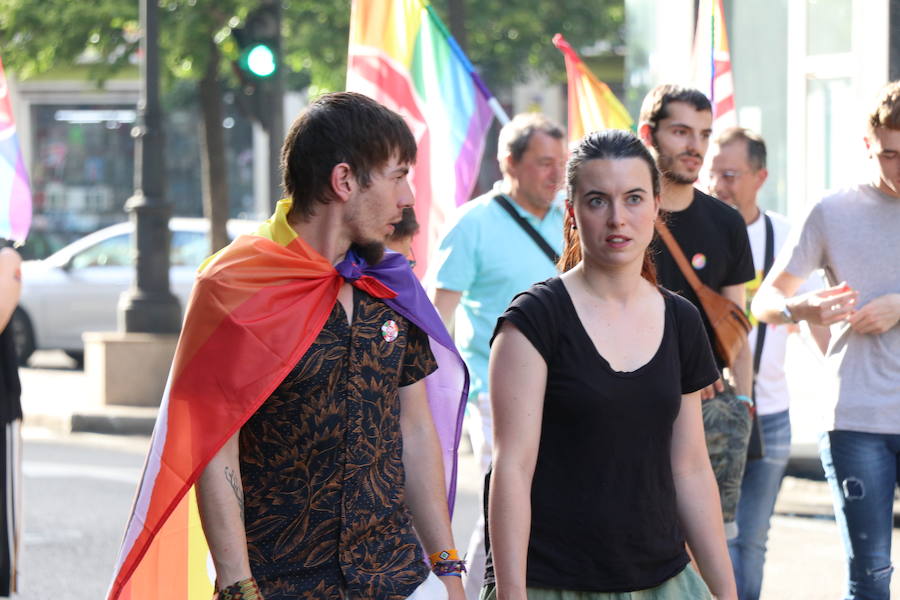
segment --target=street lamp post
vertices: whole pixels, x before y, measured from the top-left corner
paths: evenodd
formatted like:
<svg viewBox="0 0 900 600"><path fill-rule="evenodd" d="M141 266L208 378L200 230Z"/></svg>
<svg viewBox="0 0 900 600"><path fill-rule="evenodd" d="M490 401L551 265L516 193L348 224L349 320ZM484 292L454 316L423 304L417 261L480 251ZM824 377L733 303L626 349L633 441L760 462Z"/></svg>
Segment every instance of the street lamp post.
<svg viewBox="0 0 900 600"><path fill-rule="evenodd" d="M138 108L139 116L138 124L132 132L135 139L135 193L126 201L125 208L135 225L136 278L130 289L122 294L119 301L118 323L120 331L140 333L176 333L180 330L181 312L178 300L170 291L169 272L170 234L168 224L171 209L164 199L164 170L162 121L159 100L158 5L154 0L139 0L142 35L140 46L142 57L141 68L141 94Z"/></svg>

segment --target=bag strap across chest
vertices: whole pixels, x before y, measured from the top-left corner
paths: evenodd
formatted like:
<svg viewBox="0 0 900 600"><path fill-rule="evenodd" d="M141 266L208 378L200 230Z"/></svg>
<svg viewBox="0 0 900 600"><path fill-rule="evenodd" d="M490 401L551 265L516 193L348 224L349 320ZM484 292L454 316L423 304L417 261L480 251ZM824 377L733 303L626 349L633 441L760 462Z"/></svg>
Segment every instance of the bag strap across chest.
<svg viewBox="0 0 900 600"><path fill-rule="evenodd" d="M504 194L497 194L494 199L532 239L554 265L558 263L560 257L552 247L530 223L518 213L509 200Z"/></svg>
<svg viewBox="0 0 900 600"><path fill-rule="evenodd" d="M667 226L658 218L655 224L655 228L660 237L663 241L687 281L696 294L700 297L702 288L709 287L700 281L694 270L690 265L680 246Z"/></svg>

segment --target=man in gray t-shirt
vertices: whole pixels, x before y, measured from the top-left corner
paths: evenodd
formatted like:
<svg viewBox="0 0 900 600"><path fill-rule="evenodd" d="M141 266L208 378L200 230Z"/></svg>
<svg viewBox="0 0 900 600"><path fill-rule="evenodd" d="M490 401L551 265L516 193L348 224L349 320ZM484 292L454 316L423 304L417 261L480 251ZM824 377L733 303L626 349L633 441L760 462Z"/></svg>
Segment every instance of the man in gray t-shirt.
<svg viewBox="0 0 900 600"><path fill-rule="evenodd" d="M900 481L900 283L900 81L886 86L874 112L870 115L865 143L871 160L877 165L877 180L835 192L814 206L795 239L787 243L753 301L752 311L760 320L776 324L802 321L831 326L831 341L826 355L839 380L828 432L823 435L820 445L822 463L832 489L836 518L842 532L849 568L847 599L886 599L890 598L892 511L895 488ZM823 268L832 287L808 294L794 295L811 271Z"/></svg>

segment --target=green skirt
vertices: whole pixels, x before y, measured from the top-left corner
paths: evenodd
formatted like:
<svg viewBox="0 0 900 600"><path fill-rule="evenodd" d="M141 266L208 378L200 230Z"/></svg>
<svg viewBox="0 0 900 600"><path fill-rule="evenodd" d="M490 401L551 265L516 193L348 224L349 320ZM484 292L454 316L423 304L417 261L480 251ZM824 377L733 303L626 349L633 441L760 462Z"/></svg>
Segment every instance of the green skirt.
<svg viewBox="0 0 900 600"><path fill-rule="evenodd" d="M669 579L660 585L652 588L629 592L595 592L575 591L528 587L527 596L529 600L708 600L712 598L707 586L689 564L677 575ZM489 584L481 590L480 600L496 600L496 593L494 584Z"/></svg>

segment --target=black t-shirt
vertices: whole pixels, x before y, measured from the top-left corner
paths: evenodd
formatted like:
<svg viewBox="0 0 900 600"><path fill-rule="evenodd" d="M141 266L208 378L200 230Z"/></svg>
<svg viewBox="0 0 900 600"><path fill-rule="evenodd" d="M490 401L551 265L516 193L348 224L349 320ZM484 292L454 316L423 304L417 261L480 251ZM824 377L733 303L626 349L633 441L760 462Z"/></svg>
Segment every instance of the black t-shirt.
<svg viewBox="0 0 900 600"><path fill-rule="evenodd" d="M531 526L527 562L527 585L536 587L597 592L633 591L657 586L682 570L688 560L679 523L671 464L672 427L681 407L681 395L699 390L719 377L697 310L685 300L664 290L665 324L661 343L652 360L633 372L615 372L599 353L583 327L561 279L552 278L518 295L497 322L509 321L526 336L547 363L548 374L543 406L541 435L531 492ZM492 561L489 555L486 581L493 581Z"/></svg>
<svg viewBox="0 0 900 600"><path fill-rule="evenodd" d="M695 189L693 203L683 211L665 213L668 227L701 281L719 293L723 287L754 280L755 274L750 246L745 223L737 210L715 198ZM659 283L666 288L683 296L700 310L709 339L713 341L713 333L699 300L661 239L655 239L653 249ZM724 367L724 360L716 354L717 366Z"/></svg>

